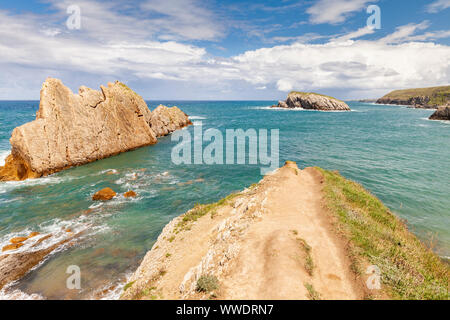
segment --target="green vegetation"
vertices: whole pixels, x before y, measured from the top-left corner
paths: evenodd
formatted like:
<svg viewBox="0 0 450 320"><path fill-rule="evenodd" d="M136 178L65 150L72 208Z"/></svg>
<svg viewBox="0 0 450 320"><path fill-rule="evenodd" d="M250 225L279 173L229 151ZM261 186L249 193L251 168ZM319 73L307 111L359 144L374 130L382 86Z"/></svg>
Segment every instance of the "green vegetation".
<svg viewBox="0 0 450 320"><path fill-rule="evenodd" d="M311 92L302 92L296 91L292 91L288 94L291 95L295 94L300 95L317 95L322 96L327 98L336 100L342 102L344 102L343 101L333 97L327 95Z"/></svg>
<svg viewBox="0 0 450 320"><path fill-rule="evenodd" d="M133 281L128 283L124 286L123 291L125 291L131 287L135 282L136 281Z"/></svg>
<svg viewBox="0 0 450 320"><path fill-rule="evenodd" d="M418 88L414 89L398 90L393 91L382 97L382 99L388 98L390 99L407 100L414 97L419 97L426 96L431 98L428 104L433 105L442 105L449 101L450 101L450 86L439 86L441 87Z"/></svg>
<svg viewBox="0 0 450 320"><path fill-rule="evenodd" d="M321 300L320 294L314 289L313 285L308 283L304 283L304 285L308 292L308 298L311 300Z"/></svg>
<svg viewBox="0 0 450 320"><path fill-rule="evenodd" d="M196 289L199 292L203 292L205 293L210 292L217 289L219 285L217 277L216 277L212 275L203 275L198 279Z"/></svg>
<svg viewBox="0 0 450 320"><path fill-rule="evenodd" d="M313 259L311 253L312 248L311 248L305 240L300 238L297 238L297 239L300 243L306 255L305 262L305 269L310 276L312 276L313 275L314 265Z"/></svg>
<svg viewBox="0 0 450 320"><path fill-rule="evenodd" d="M231 200L232 200L240 194L238 193L233 193L215 203L207 204L197 204L195 207L184 214L182 219L175 228L175 232L178 233L181 231L190 229L190 223L197 221L200 218L209 213L210 213L212 219L217 214L217 210L222 206L229 204Z"/></svg>
<svg viewBox="0 0 450 320"><path fill-rule="evenodd" d="M382 290L393 299L448 299L449 272L450 268L428 248L423 245L407 228L404 224L383 205L381 201L364 189L361 185L345 179L338 172L332 172L317 168L323 175L325 179L324 188L325 196L329 210L336 218L335 226L340 233L350 240L348 249L353 271L360 275L364 274L368 265L376 265L381 271Z"/></svg>

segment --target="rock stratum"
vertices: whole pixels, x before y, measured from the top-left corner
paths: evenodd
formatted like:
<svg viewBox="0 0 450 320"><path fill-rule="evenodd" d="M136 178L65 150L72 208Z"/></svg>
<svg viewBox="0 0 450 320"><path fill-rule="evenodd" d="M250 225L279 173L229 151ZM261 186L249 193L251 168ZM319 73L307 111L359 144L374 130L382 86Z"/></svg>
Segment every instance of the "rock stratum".
<svg viewBox="0 0 450 320"><path fill-rule="evenodd" d="M346 103L335 98L315 93L291 92L287 97L286 101L279 101L278 105L271 106L274 108L285 108L292 109L297 108L311 110L334 111L351 111L350 107Z"/></svg>
<svg viewBox="0 0 450 320"><path fill-rule="evenodd" d="M445 120L450 121L450 103L445 106L442 106L437 109L429 118L431 120Z"/></svg>
<svg viewBox="0 0 450 320"><path fill-rule="evenodd" d="M450 102L450 86L439 86L441 87L418 88L413 89L397 90L391 92L376 101L377 104L407 105L416 108L435 109Z"/></svg>
<svg viewBox="0 0 450 320"><path fill-rule="evenodd" d="M167 224L150 251L146 255L141 264L124 288L121 299L244 299L383 299L387 298L424 299L448 299L448 267L408 231L404 224L378 200L357 184L344 178L338 173L315 168L299 169L295 162L287 162L283 167L266 176L258 183L240 192L232 194L216 203L199 205ZM371 278L373 265L378 265L383 278L382 286L371 289L366 285Z"/></svg>
<svg viewBox="0 0 450 320"><path fill-rule="evenodd" d="M82 86L76 95L58 79L49 78L44 82L40 94L40 104L35 120L14 129L10 140L11 146L11 154L7 157L4 167L0 167L0 181L22 180L30 178L36 178L57 172L72 167L81 165L141 147L157 143L157 138L191 124L188 116L177 107L168 108L161 106L151 112L142 97L121 82L109 83L98 91Z"/></svg>

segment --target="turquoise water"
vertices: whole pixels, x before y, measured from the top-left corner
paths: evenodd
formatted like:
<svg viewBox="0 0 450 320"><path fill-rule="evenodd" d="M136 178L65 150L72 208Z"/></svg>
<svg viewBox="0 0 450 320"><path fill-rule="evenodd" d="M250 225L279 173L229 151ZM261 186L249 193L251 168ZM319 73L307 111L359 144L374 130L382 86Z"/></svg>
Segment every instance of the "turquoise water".
<svg viewBox="0 0 450 320"><path fill-rule="evenodd" d="M22 298L35 293L43 298L56 299L93 298L110 297L121 290L115 284L124 282L127 275L134 270L144 255L151 247L164 225L174 217L183 213L198 203L212 202L262 179L259 165L174 165L171 161L171 151L176 142L171 142L171 137L164 137L155 145L52 175L42 179L0 184L0 245L5 245L12 236L26 235L30 231L54 234L53 242L68 236L63 227L85 232L75 245L61 249L17 283L3 291L4 296L14 290L22 292ZM235 102L175 102L159 101L148 103L151 110L160 103L178 106L196 121L202 121L203 128L234 129L263 128L280 130L280 165L286 160L295 160L300 167L317 166L340 171L345 177L358 181L376 195L394 212L408 221L409 228L427 243L433 238L436 252L442 256L450 256L450 124L426 120L433 111L349 102L353 112L325 112L267 109L275 101ZM34 119L39 102L2 101L0 105L0 159L8 154L10 148L8 140L13 128ZM135 200L121 197L100 205L91 201L91 195L103 187L111 187L118 192L135 191L140 195ZM81 268L82 284L80 291L66 289L66 270L69 265L77 265ZM116 174L106 174L110 170L117 170ZM193 131L192 125L186 130Z"/></svg>

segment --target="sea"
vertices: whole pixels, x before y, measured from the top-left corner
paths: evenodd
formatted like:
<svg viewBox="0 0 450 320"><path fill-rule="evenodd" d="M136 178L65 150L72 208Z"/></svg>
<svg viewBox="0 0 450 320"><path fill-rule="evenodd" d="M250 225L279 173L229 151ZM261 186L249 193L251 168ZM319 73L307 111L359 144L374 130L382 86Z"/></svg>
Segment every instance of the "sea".
<svg viewBox="0 0 450 320"><path fill-rule="evenodd" d="M160 138L157 144L57 173L41 179L0 183L0 247L6 246L12 237L25 236L34 231L54 235L41 246L53 245L74 233L83 232L75 242L60 247L18 281L10 284L0 291L0 299L118 299L131 274L156 240L162 229L171 219L185 212L197 204L215 202L233 192L241 190L262 179L261 163L232 164L180 163L173 161L173 149L181 143L170 135ZM317 166L331 170L337 170L344 176L361 184L380 199L395 214L406 222L410 230L445 260L450 254L450 122L427 120L434 110L412 109L403 106L381 105L349 101L352 112L327 112L269 108L277 101L148 101L149 108L153 109L160 104L180 107L196 125L185 128L193 136L194 131L200 124L202 130L216 129L225 135L227 129L267 129L269 133L278 130L279 140L278 148L279 166L287 160L296 161L299 167ZM0 167L10 152L9 139L14 128L33 120L39 107L39 101L0 101ZM110 187L120 194L133 189L139 196L127 199L121 195L108 202L93 202L92 195L104 187ZM72 266L79 268L81 281L79 288L69 287ZM36 250L27 244L15 251ZM12 252L0 252L1 256ZM205 147L211 142L203 141Z"/></svg>

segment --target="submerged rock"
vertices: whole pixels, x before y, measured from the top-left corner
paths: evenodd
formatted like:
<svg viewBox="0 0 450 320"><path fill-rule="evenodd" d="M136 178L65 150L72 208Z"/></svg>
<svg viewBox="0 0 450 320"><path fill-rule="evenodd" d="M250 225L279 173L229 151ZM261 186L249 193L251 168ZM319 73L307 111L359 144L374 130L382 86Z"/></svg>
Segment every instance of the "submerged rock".
<svg viewBox="0 0 450 320"><path fill-rule="evenodd" d="M58 79L48 78L43 85L40 96L40 105L35 120L14 129L10 142L12 147L11 154L6 160L5 166L0 168L0 181L21 180L40 177L75 166L81 165L141 147L157 143L157 136L167 134L183 126L190 124L188 117L182 111L177 108L158 107L153 114L148 108L144 99L121 82L109 83L107 87L102 86L100 91L95 90L82 86L76 95Z"/></svg>
<svg viewBox="0 0 450 320"><path fill-rule="evenodd" d="M341 111L350 111L349 107L346 103L335 98L315 93L295 92L291 92L288 96L286 101L279 101L278 105L275 105L271 107L284 108L298 108L311 110L334 111L338 110Z"/></svg>
<svg viewBox="0 0 450 320"><path fill-rule="evenodd" d="M83 232L80 232L47 248L35 251L30 251L7 254L0 256L0 290L7 284L22 278L25 274L42 261L52 252L56 249L80 236ZM33 246L34 247L38 245L45 240L51 237L51 234L38 240ZM24 244L17 244L15 246L20 246Z"/></svg>
<svg viewBox="0 0 450 320"><path fill-rule="evenodd" d="M106 201L110 200L116 196L117 194L115 191L110 188L105 188L101 190L94 194L92 199L95 201Z"/></svg>
<svg viewBox="0 0 450 320"><path fill-rule="evenodd" d="M437 109L429 118L431 120L449 120L450 122L450 104L445 105L447 106L442 106Z"/></svg>
<svg viewBox="0 0 450 320"><path fill-rule="evenodd" d="M2 248L2 252L6 251L15 250L23 246L25 244L21 243L15 243L7 245Z"/></svg>

